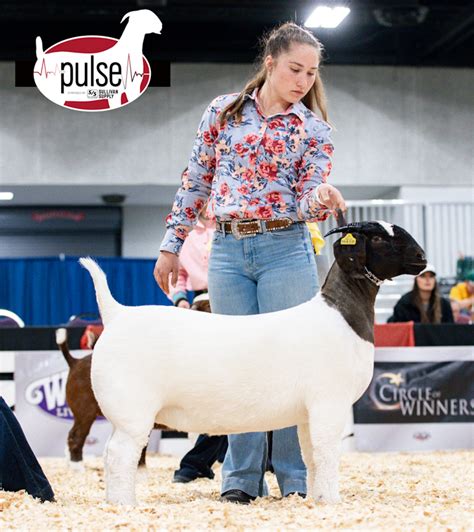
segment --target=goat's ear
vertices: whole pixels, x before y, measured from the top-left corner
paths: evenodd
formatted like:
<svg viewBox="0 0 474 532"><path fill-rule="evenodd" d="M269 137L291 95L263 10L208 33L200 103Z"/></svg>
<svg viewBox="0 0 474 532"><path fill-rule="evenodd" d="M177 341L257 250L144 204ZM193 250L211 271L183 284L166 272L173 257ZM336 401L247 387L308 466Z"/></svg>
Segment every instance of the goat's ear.
<svg viewBox="0 0 474 532"><path fill-rule="evenodd" d="M334 243L334 255L339 267L353 278L364 278L364 270L366 263L366 237L359 233L354 234L348 233Z"/></svg>

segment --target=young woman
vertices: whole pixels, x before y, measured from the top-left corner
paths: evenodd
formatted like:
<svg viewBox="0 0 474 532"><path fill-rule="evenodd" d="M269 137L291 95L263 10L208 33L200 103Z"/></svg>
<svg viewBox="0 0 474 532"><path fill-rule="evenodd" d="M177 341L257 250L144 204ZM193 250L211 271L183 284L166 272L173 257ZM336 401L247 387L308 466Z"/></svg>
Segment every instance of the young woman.
<svg viewBox="0 0 474 532"><path fill-rule="evenodd" d="M300 304L312 298L318 289L316 266L306 220L324 220L328 215L328 209L345 208L344 198L336 188L326 183L331 167L332 144L330 139L323 85L319 75L321 45L310 32L292 23L286 23L270 33L265 42L259 71L240 93L221 96L213 100L203 115L188 166L167 222L168 229L161 247L154 274L161 288L168 293L170 275L172 285L176 282L179 251L203 204L210 195L209 210L216 217L217 227L212 245L209 267L209 290L212 312L221 314L244 315L276 311ZM266 462L267 442L265 432L229 436L229 446L223 466L222 500L246 504L258 496L267 494L264 476ZM299 448L296 427L273 432L272 462L282 495L306 493L306 472ZM249 350L265 347L248 345Z"/></svg>
<svg viewBox="0 0 474 532"><path fill-rule="evenodd" d="M395 306L393 316L389 318L388 322L402 322L413 321L417 323L451 323L454 321L451 306L448 300L440 296L438 291L436 279L436 273L434 267L428 263L426 268L416 277L414 281L413 290L402 296Z"/></svg>

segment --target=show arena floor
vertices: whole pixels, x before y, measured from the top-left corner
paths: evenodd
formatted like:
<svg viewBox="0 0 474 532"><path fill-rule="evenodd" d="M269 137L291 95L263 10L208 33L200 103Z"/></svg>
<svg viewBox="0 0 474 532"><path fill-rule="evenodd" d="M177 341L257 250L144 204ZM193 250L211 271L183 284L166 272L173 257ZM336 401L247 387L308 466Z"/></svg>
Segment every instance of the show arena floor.
<svg viewBox="0 0 474 532"><path fill-rule="evenodd" d="M178 463L178 458L154 455L148 458L149 477L147 483L142 482L137 489L139 506L135 508L113 506L105 503L104 479L101 459L86 460L86 469L83 473L71 471L63 459L44 458L40 461L56 493L57 503L40 503L23 493L0 492L0 529L46 530L65 529L83 530L128 529L142 530L159 529L180 530L227 529L231 530L260 529L282 530L291 529L333 530L340 529L407 531L440 530L474 530L474 452L455 452L405 453L344 453L341 464L341 494L343 503L333 506L320 504L294 496L281 500L274 475L266 473L272 496L260 499L248 507L219 502L220 466L216 468L216 477L213 481L203 479L184 485L171 483L172 474Z"/></svg>

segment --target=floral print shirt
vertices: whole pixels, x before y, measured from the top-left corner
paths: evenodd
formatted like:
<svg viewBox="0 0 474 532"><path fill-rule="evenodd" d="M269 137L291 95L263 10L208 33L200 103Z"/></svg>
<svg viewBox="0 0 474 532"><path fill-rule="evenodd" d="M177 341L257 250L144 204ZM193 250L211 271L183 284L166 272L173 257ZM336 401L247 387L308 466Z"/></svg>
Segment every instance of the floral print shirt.
<svg viewBox="0 0 474 532"><path fill-rule="evenodd" d="M271 219L288 217L294 220L322 221L329 216L317 199L316 190L318 185L326 181L332 167L331 158L333 147L329 138L330 127L301 102L291 105L286 111L266 117L261 113L256 90L246 97L241 122L236 122L234 118L227 120L221 128L216 120L224 108L237 98L238 94L223 95L214 99L204 113L197 133L187 171L183 175L182 184L176 195L172 210L167 219L167 229L160 250L178 254L188 233L196 222L200 211L209 197L207 215L220 221L235 219Z"/></svg>

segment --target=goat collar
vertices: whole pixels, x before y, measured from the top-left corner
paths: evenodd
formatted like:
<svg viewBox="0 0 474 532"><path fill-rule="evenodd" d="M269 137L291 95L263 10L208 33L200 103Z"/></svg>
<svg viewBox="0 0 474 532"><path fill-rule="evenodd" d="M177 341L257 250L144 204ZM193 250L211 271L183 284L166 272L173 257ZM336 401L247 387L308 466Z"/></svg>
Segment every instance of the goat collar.
<svg viewBox="0 0 474 532"><path fill-rule="evenodd" d="M365 271L364 276L370 281L374 284L379 287L383 284L384 281L375 276L372 272L367 269L367 267L364 267Z"/></svg>

